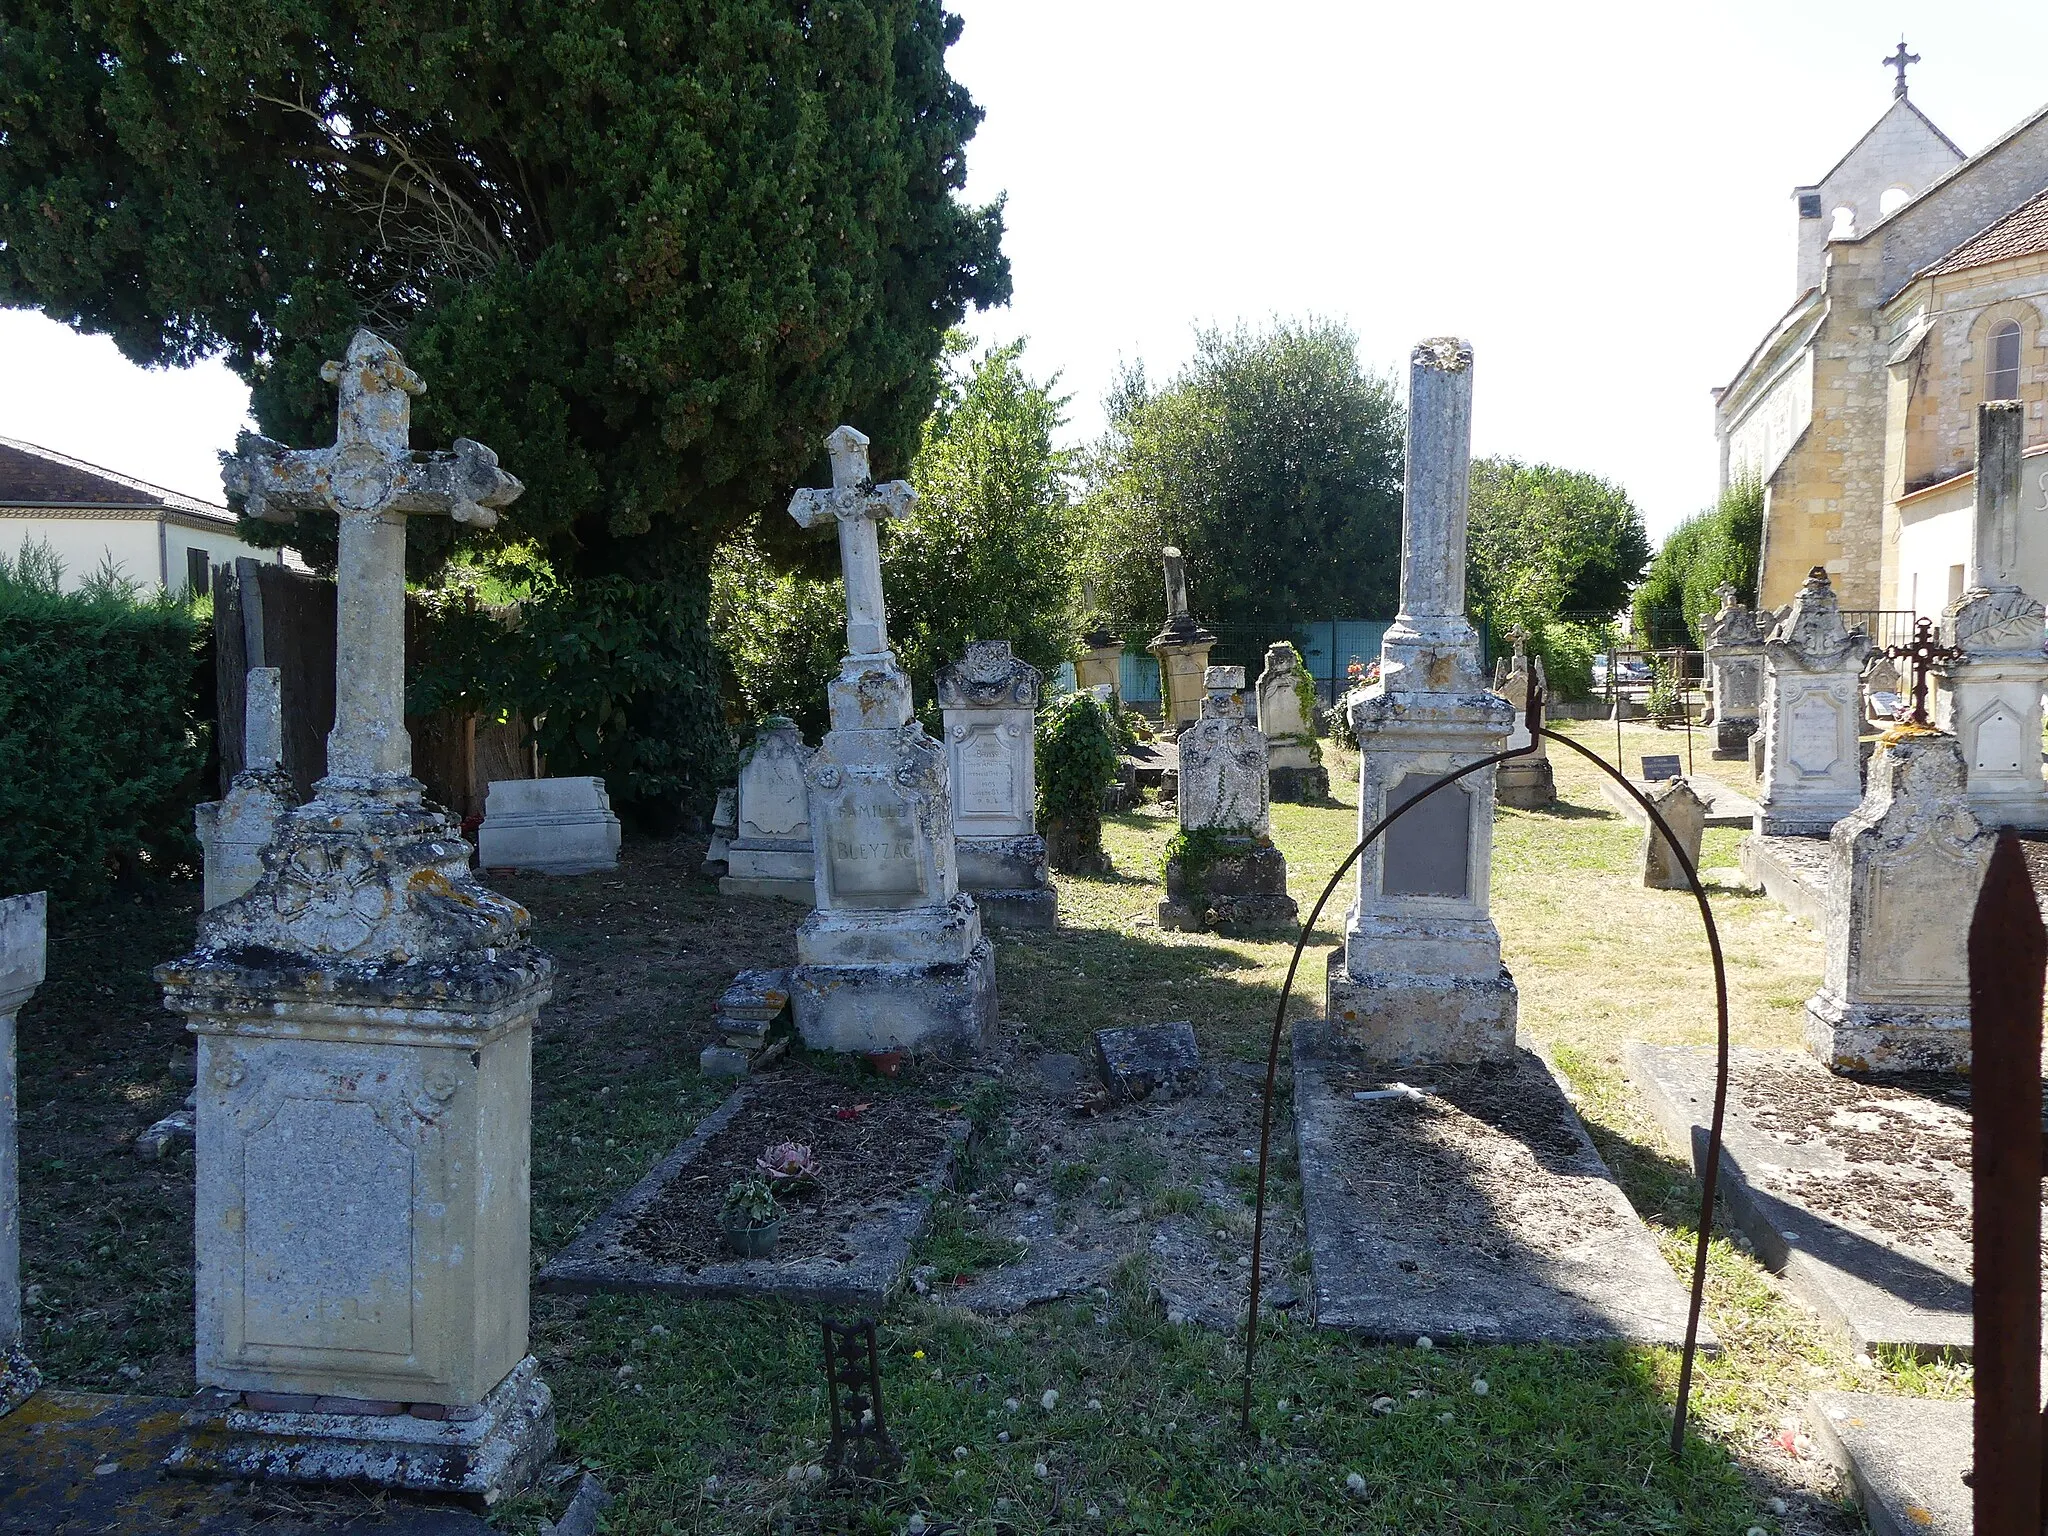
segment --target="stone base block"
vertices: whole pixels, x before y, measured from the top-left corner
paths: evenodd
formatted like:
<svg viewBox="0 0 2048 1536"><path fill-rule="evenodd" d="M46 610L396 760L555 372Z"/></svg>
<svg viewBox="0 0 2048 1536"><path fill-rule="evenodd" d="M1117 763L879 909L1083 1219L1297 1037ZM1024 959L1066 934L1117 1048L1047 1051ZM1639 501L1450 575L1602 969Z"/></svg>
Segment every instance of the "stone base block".
<svg viewBox="0 0 2048 1536"><path fill-rule="evenodd" d="M707 1077L744 1077L769 1065L787 1051L788 1040L783 1036L758 1047L728 1041L707 1046L700 1052L700 1075Z"/></svg>
<svg viewBox="0 0 2048 1536"><path fill-rule="evenodd" d="M1158 919L1162 927L1193 931L1208 926L1274 926L1298 923L1298 908L1287 892L1287 871L1284 855L1273 845L1246 837L1227 840L1224 850L1200 871L1199 886L1190 881L1181 861L1169 861L1164 875L1165 899L1158 906Z"/></svg>
<svg viewBox="0 0 2048 1536"><path fill-rule="evenodd" d="M740 876L726 874L719 878L719 893L724 896L742 896L778 899L808 907L815 906L815 880Z"/></svg>
<svg viewBox="0 0 2048 1536"><path fill-rule="evenodd" d="M1807 1001L1803 1031L1808 1050L1821 1062L1835 1071L1884 1073L1903 1072L1969 1072L1971 1060L1971 1022L1966 1004L1949 1011L1847 1003L1822 989Z"/></svg>
<svg viewBox="0 0 2048 1536"><path fill-rule="evenodd" d="M862 1053L901 1050L915 1054L988 1048L996 1039L997 1002L992 943L980 937L964 962L927 965L798 965L791 974L796 1030L810 1049Z"/></svg>
<svg viewBox="0 0 2048 1536"><path fill-rule="evenodd" d="M1504 763L1496 771L1496 796L1498 804L1524 809L1539 809L1553 804L1557 798L1552 764L1545 758Z"/></svg>
<svg viewBox="0 0 2048 1536"><path fill-rule="evenodd" d="M1028 890L1042 888L1046 882L1046 841L1041 835L1034 834L1011 837L955 837L956 874L961 888L978 892L983 889L1009 889Z"/></svg>
<svg viewBox="0 0 2048 1536"><path fill-rule="evenodd" d="M611 811L602 779L586 777L493 781L487 797L485 818L477 832L479 868L512 868L554 874L576 874L615 869L621 842L621 823Z"/></svg>
<svg viewBox="0 0 2048 1536"><path fill-rule="evenodd" d="M1163 1098L1176 1099L1200 1089L1204 1075L1197 1041L1190 1021L1096 1031L1094 1038L1097 1072L1113 1100L1122 1103L1139 1102L1158 1092Z"/></svg>
<svg viewBox="0 0 2048 1536"><path fill-rule="evenodd" d="M1856 807L1850 806L1846 810L1813 812L1775 811L1761 807L1752 821L1752 831L1763 837L1811 837L1825 839L1840 820L1854 811Z"/></svg>
<svg viewBox="0 0 2048 1536"><path fill-rule="evenodd" d="M1327 800L1331 794L1327 767L1318 764L1310 767L1272 766L1269 770L1269 791L1271 800L1282 802L1315 803Z"/></svg>
<svg viewBox="0 0 2048 1536"><path fill-rule="evenodd" d="M41 1385L40 1372L24 1353L17 1349L0 1349L0 1417L9 1413L35 1393Z"/></svg>
<svg viewBox="0 0 2048 1536"><path fill-rule="evenodd" d="M1051 929L1058 926L1058 891L1048 886L1033 890L999 889L974 889L970 891L980 912L985 927L1021 929Z"/></svg>
<svg viewBox="0 0 2048 1536"><path fill-rule="evenodd" d="M455 1498L488 1507L532 1484L554 1447L553 1402L534 1359L529 1355L472 1411L473 1417L423 1418L407 1412L377 1414L306 1411L260 1411L231 1401L199 1407L185 1416L186 1433L162 1463L167 1472L198 1476L316 1484L365 1484Z"/></svg>
<svg viewBox="0 0 2048 1536"><path fill-rule="evenodd" d="M1368 1060L1387 1063L1504 1060L1513 1056L1518 1008L1518 989L1505 966L1493 978L1422 977L1373 972L1358 978L1346 972L1342 948L1331 952L1328 969L1325 1020L1344 1043L1355 1048Z"/></svg>
<svg viewBox="0 0 2048 1536"><path fill-rule="evenodd" d="M1721 760L1741 760L1749 755L1751 741L1758 731L1758 722L1754 717L1720 719L1715 722L1715 744L1710 754L1713 758Z"/></svg>

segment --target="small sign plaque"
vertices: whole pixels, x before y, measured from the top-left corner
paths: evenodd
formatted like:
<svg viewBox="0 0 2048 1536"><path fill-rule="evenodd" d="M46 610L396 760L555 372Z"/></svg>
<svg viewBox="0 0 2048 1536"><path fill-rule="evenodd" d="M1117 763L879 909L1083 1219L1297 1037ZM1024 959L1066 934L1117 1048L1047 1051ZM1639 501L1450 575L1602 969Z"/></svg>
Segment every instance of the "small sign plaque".
<svg viewBox="0 0 2048 1536"><path fill-rule="evenodd" d="M1673 755L1646 755L1641 758L1642 778L1645 782L1658 782L1680 777L1682 772L1680 756Z"/></svg>

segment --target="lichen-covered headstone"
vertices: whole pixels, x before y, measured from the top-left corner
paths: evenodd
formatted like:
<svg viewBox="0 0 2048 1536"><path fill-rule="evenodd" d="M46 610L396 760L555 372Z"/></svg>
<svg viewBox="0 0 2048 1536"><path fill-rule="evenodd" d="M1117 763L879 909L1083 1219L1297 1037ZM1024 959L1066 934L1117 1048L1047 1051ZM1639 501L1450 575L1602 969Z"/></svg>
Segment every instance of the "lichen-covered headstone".
<svg viewBox="0 0 2048 1536"><path fill-rule="evenodd" d="M300 451L246 435L223 475L249 515L288 520L300 508L338 517L336 717L314 799L279 819L256 886L203 914L194 951L157 969L167 1004L197 1037L196 1379L219 1395L193 1414L168 1467L218 1476L377 1483L489 1502L529 1483L553 1448L551 1399L528 1350L530 1041L554 968L529 942L527 912L479 882L454 819L425 802L404 728L405 518L436 513L487 526L522 490L486 447L458 438L453 454L412 449L409 401L426 387L393 346L362 330L324 376L341 387L337 437L332 447Z"/></svg>
<svg viewBox="0 0 2048 1536"><path fill-rule="evenodd" d="M735 827L725 849L726 874L720 881L721 894L775 897L808 906L816 901L816 868L809 817L807 771L814 753L804 742L798 725L778 714L764 719L738 773Z"/></svg>
<svg viewBox="0 0 2048 1536"><path fill-rule="evenodd" d="M1861 802L1862 788L1859 742L1861 723L1860 672L1871 647L1864 631L1846 626L1825 568L1816 566L1764 641L1766 731L1756 831L1766 835L1824 835Z"/></svg>
<svg viewBox="0 0 2048 1536"><path fill-rule="evenodd" d="M234 776L228 792L221 801L204 803L195 808L195 829L203 850L203 906L209 910L246 893L263 875L262 851L271 842L278 819L291 808L294 782L282 766L280 673L278 668L260 667L247 671L245 693L244 768Z"/></svg>
<svg viewBox="0 0 2048 1536"><path fill-rule="evenodd" d="M1046 845L1036 826L1035 715L1043 684L1039 671L1013 655L1008 640L970 643L963 658L940 666L935 681L945 734L959 882L973 896L988 926L1050 928L1057 923L1058 897L1049 880Z"/></svg>
<svg viewBox="0 0 2048 1536"><path fill-rule="evenodd" d="M846 594L848 652L828 689L831 729L806 768L817 907L800 924L791 987L796 1028L809 1048L867 1053L981 1048L994 1040L996 1009L993 950L972 897L959 889L945 748L913 719L910 684L888 644L877 529L878 520L907 513L916 495L905 481L874 484L865 435L843 425L826 439L834 473L831 490L799 489L789 510L802 527L837 526Z"/></svg>
<svg viewBox="0 0 2048 1536"><path fill-rule="evenodd" d="M1182 853L1169 859L1165 872L1165 898L1158 907L1158 920L1167 928L1200 928L1208 923L1256 925L1294 922L1299 914L1287 891L1285 858L1271 842L1266 739L1243 711L1243 667L1207 667L1202 718L1183 731L1179 739L1178 815Z"/></svg>
<svg viewBox="0 0 2048 1536"><path fill-rule="evenodd" d="M1645 787L1645 796L1669 825L1692 868L1697 869L1707 811L1705 803L1684 777L1671 777ZM1642 860L1642 883L1647 889L1690 890L1690 885L1669 841L1653 822L1647 824Z"/></svg>
<svg viewBox="0 0 2048 1536"><path fill-rule="evenodd" d="M1956 741L1948 735L1901 725L1888 732L1871 764L1869 791L1857 808L1834 827L1830 838L1823 983L1806 1007L1806 1042L1818 1059L1842 1071L1969 1070L1970 1016L1967 940L1969 921L1997 836L1971 813L1964 796L1965 763Z"/></svg>
<svg viewBox="0 0 2048 1536"><path fill-rule="evenodd" d="M1328 775L1313 728L1314 691L1298 652L1291 642L1281 641L1268 645L1264 668L1255 685L1258 728L1267 741L1271 798L1282 801L1314 801L1328 798Z"/></svg>

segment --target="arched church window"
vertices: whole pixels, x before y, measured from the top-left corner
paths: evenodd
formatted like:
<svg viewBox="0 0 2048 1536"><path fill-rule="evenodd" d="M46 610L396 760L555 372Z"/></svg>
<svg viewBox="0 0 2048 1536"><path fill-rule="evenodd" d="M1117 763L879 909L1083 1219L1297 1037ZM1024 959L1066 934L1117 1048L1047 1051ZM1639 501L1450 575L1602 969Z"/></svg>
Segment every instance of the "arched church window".
<svg viewBox="0 0 2048 1536"><path fill-rule="evenodd" d="M1832 213L1832 225L1828 235L1829 240L1854 238L1856 234L1856 219L1853 207L1842 205L1836 207Z"/></svg>
<svg viewBox="0 0 2048 1536"><path fill-rule="evenodd" d="M2021 329L2017 322L2008 322L1995 330L1991 335L1985 397L1990 400L2009 400L2018 398L2020 382L2019 374Z"/></svg>
<svg viewBox="0 0 2048 1536"><path fill-rule="evenodd" d="M1880 217L1887 217L1911 199L1913 195L1910 189L1902 186L1893 186L1885 190L1880 196L1879 209Z"/></svg>

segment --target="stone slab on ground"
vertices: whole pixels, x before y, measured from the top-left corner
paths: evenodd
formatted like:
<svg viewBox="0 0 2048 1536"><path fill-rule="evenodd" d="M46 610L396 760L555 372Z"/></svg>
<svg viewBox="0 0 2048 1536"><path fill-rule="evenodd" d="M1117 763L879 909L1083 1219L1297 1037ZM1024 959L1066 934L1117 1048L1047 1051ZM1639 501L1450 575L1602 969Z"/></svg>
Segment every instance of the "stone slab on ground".
<svg viewBox="0 0 2048 1536"><path fill-rule="evenodd" d="M1762 835L1753 833L1739 843L1739 856L1742 872L1753 885L1758 885L1789 914L1818 928L1824 924L1829 862L1829 840L1824 837Z"/></svg>
<svg viewBox="0 0 2048 1536"><path fill-rule="evenodd" d="M1706 806L1705 828L1735 827L1749 828L1758 809L1754 800L1727 784L1703 773L1687 776L1687 781ZM1647 826L1647 816L1631 797L1608 776L1600 775L1600 789L1610 805L1626 819L1639 827ZM1654 786L1635 780L1635 788L1646 793Z"/></svg>
<svg viewBox="0 0 2048 1536"><path fill-rule="evenodd" d="M1930 1356L1946 1349L1966 1356L1972 1348L1970 1265L1970 1127L1966 1079L1928 1075L1879 1081L1835 1075L1799 1051L1735 1050L1723 1136L1721 1196L1758 1256L1858 1349L1887 1344ZM1707 1047L1664 1047L1629 1041L1623 1048L1624 1066L1670 1144L1703 1173L1713 1094L1715 1054Z"/></svg>
<svg viewBox="0 0 2048 1536"><path fill-rule="evenodd" d="M760 1088L763 1080L755 1079L740 1088L699 1124L694 1133L546 1264L535 1279L536 1290L567 1294L660 1293L698 1299L776 1297L824 1306L881 1308L902 1279L912 1247L929 1222L933 1195L950 1179L955 1159L967 1141L970 1128L964 1120L948 1122L943 1150L915 1187L897 1200L877 1203L861 1213L843 1233L840 1253L828 1257L748 1260L732 1258L695 1267L652 1259L635 1247L632 1237L641 1219Z"/></svg>
<svg viewBox="0 0 2048 1536"><path fill-rule="evenodd" d="M1973 1404L1968 1400L1942 1400L1825 1391L1810 1398L1808 1416L1816 1442L1840 1470L1861 1504L1874 1536L1969 1536L1973 1529L1973 1490L1962 1480L1973 1464Z"/></svg>
<svg viewBox="0 0 2048 1536"><path fill-rule="evenodd" d="M489 1536L492 1528L474 1514L444 1505L411 1504L384 1493L371 1497L345 1490L308 1490L180 1477L161 1471L161 1463L180 1438L190 1401L182 1399L43 1391L0 1421L0 1534L15 1536L98 1536L113 1531L125 1536L301 1536Z"/></svg>
<svg viewBox="0 0 2048 1536"><path fill-rule="evenodd" d="M1166 740L1138 741L1131 751L1123 755L1122 761L1133 769L1138 787L1158 789L1165 774L1178 772L1179 761L1177 748L1173 742Z"/></svg>
<svg viewBox="0 0 2048 1536"><path fill-rule="evenodd" d="M1093 1035L1098 1073L1114 1102L1136 1102L1161 1092L1165 1098L1178 1098L1201 1087L1204 1073L1192 1022L1177 1022L1102 1030Z"/></svg>
<svg viewBox="0 0 2048 1536"><path fill-rule="evenodd" d="M1684 1339L1689 1294L1601 1160L1577 1115L1541 1059L1524 1047L1506 1062L1403 1068L1401 1077L1424 1092L1356 1101L1352 1094L1389 1086L1377 1069L1353 1057L1318 1022L1295 1025L1293 1061L1295 1109L1316 1321L1377 1339L1454 1338L1482 1341L1587 1343L1614 1340L1678 1344Z"/></svg>

